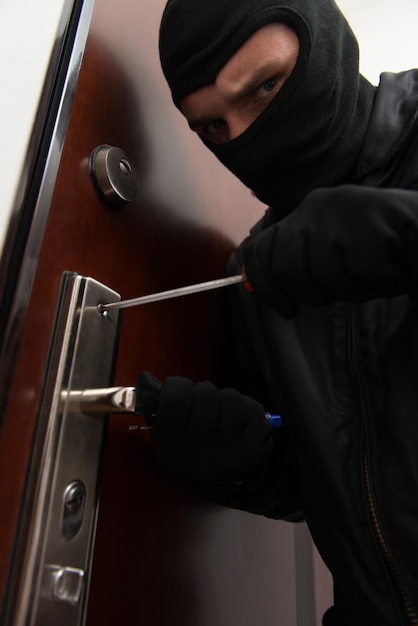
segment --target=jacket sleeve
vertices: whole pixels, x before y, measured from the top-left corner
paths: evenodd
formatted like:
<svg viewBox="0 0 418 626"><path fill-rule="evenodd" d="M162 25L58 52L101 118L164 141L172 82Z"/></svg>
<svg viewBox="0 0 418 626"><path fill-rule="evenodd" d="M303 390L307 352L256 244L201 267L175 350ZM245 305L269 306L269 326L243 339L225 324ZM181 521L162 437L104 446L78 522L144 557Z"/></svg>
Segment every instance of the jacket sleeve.
<svg viewBox="0 0 418 626"><path fill-rule="evenodd" d="M238 509L272 518L290 521L302 521L304 517L292 478L288 460L289 449L286 443L286 428L273 429L271 440L271 450L259 472L254 476L240 482L211 485L206 483L204 489L210 499L225 506ZM243 298L252 300L252 296L246 293L240 286L228 288L224 303L225 336L223 354L224 369L222 384L233 387L261 402L267 410L272 407L268 391L257 365L257 349L254 331L257 323L252 311L243 302ZM242 260L233 254L228 267L228 275L239 273Z"/></svg>
<svg viewBox="0 0 418 626"><path fill-rule="evenodd" d="M304 521L304 516L288 471L285 438L284 432L272 434L273 446L270 455L257 475L245 481L228 484L204 485L204 491L211 500L227 507L241 510L275 519L279 519L292 522Z"/></svg>
<svg viewBox="0 0 418 626"><path fill-rule="evenodd" d="M288 318L289 302L301 302L318 306L337 300L360 302L382 297L392 297L407 293L416 293L418 282L418 192L414 190L380 189L365 186L344 185L333 188L316 190L308 195L290 215L247 240L240 246L246 272L256 294L265 299Z"/></svg>

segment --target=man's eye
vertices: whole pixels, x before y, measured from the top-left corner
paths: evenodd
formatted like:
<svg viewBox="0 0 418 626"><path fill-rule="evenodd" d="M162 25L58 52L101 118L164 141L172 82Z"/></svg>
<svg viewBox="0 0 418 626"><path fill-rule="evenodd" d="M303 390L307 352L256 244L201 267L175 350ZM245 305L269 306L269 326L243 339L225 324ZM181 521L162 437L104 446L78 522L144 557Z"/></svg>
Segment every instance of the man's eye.
<svg viewBox="0 0 418 626"><path fill-rule="evenodd" d="M258 95L261 96L265 95L266 93L270 93L274 91L276 88L278 84L278 78L274 77L276 78L271 78L263 83L258 90Z"/></svg>
<svg viewBox="0 0 418 626"><path fill-rule="evenodd" d="M266 91L273 91L275 87L276 87L278 82L277 78L272 78L267 81L263 85Z"/></svg>
<svg viewBox="0 0 418 626"><path fill-rule="evenodd" d="M224 121L222 119L218 119L211 122L206 126L205 130L208 135L212 135L217 133L223 126L224 125Z"/></svg>

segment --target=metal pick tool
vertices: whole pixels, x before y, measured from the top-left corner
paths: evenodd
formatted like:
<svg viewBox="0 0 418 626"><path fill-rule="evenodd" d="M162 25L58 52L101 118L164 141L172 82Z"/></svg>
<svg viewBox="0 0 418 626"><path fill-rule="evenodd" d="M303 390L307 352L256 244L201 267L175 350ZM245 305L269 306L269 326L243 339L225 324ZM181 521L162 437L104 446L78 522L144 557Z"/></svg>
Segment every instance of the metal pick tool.
<svg viewBox="0 0 418 626"><path fill-rule="evenodd" d="M109 311L122 309L179 297L246 282L246 289L251 290L245 272L241 274L191 285L117 302L98 304L99 313L104 314ZM126 388L111 388L107 390L93 390L89 392L75 392L70 394L72 402L81 405L81 410L89 414L99 408L102 412L105 404L109 412L135 412L135 388L130 387ZM141 426L131 425L128 430L141 430L152 429L152 425Z"/></svg>
<svg viewBox="0 0 418 626"><path fill-rule="evenodd" d="M241 274L228 277L209 281L169 290L157 293L147 295L127 300L111 303L98 304L98 311L102 314L108 311L123 309L160 301L211 290L228 286L235 284L248 282L245 274Z"/></svg>

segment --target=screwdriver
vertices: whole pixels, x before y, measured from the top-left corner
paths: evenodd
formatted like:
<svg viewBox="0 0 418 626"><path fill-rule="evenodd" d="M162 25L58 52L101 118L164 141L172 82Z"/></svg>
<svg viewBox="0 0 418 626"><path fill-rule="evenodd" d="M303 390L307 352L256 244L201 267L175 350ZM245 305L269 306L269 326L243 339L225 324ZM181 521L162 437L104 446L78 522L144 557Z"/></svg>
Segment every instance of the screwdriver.
<svg viewBox="0 0 418 626"><path fill-rule="evenodd" d="M251 286L244 272L240 274L232 276L199 283L187 286L164 291L135 298L112 303L103 303L98 305L99 313L103 314L112 310L118 310L150 303L179 297L187 295L216 289L236 284L243 283L248 292L252 290Z"/></svg>
<svg viewBox="0 0 418 626"><path fill-rule="evenodd" d="M116 387L80 390L76 391L63 391L61 394L62 409L66 409L69 412L80 412L90 416L101 414L129 413L138 415L144 417L149 420L153 418L151 411L156 409L156 403L153 409L142 410L143 406L139 401L140 391L135 387L127 387L120 386ZM281 426L282 420L281 416L266 411L265 416L273 429ZM150 423L146 426L131 426L130 430L143 429L152 429L153 425Z"/></svg>
<svg viewBox="0 0 418 626"><path fill-rule="evenodd" d="M265 417L268 422L272 428L279 428L282 424L282 417L277 414L272 414L266 410ZM152 430L154 426L151 424L147 424L146 426L133 425L129 426L129 431L138 430Z"/></svg>

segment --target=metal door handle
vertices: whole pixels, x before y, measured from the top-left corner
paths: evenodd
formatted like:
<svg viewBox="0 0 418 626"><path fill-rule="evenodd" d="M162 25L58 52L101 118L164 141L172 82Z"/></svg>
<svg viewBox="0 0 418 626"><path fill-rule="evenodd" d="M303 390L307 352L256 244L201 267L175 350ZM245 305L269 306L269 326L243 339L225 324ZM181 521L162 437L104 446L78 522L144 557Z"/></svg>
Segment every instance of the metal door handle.
<svg viewBox="0 0 418 626"><path fill-rule="evenodd" d="M69 413L74 412L80 412L86 415L102 414L107 415L114 413L135 413L136 388L119 386L106 388L66 391L61 391L61 400L63 408Z"/></svg>

